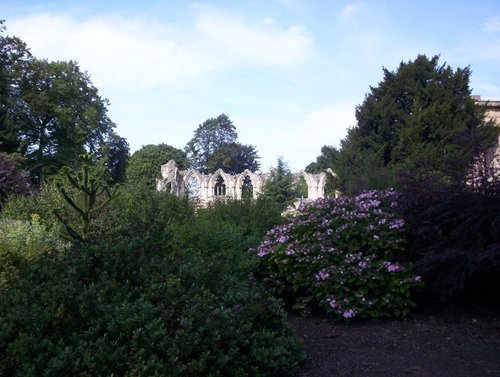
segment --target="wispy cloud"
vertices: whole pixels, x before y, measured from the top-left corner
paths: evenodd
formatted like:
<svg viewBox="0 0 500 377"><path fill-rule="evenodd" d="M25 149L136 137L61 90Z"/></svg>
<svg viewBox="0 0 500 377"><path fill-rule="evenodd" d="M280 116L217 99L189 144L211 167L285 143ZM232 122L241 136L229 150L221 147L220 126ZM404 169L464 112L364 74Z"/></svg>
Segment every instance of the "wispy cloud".
<svg viewBox="0 0 500 377"><path fill-rule="evenodd" d="M286 28L275 23L246 21L235 15L212 8L208 11L194 10L192 25L176 25L160 24L145 18L126 18L109 15L89 18L80 22L68 16L52 14L37 14L9 21L8 26L9 33L20 36L30 46L36 57L57 60L77 60L83 68L90 72L95 83L102 87L145 89L173 85L184 85L218 69L237 66L250 63L254 65L281 67L296 65L307 59L312 41L302 29L293 26Z"/></svg>
<svg viewBox="0 0 500 377"><path fill-rule="evenodd" d="M92 17L80 23L66 16L47 14L40 14L12 21L8 25L9 32L20 36L32 49L35 55L40 58L67 60L71 59L78 60L83 69L88 70L99 86L125 89L132 86L137 90L159 86L169 83L176 83L188 81L215 68L210 60L203 59L195 49L182 45L177 35L164 27L151 25L150 21L138 18L134 19L126 19L112 16Z"/></svg>
<svg viewBox="0 0 500 377"><path fill-rule="evenodd" d="M198 16L197 28L204 40L216 49L217 53L222 53L225 59L240 64L244 62L251 64L261 64L267 66L284 67L299 64L309 58L312 40L302 28L295 26L285 28L268 19L261 22L250 23L235 15L220 11L209 11Z"/></svg>

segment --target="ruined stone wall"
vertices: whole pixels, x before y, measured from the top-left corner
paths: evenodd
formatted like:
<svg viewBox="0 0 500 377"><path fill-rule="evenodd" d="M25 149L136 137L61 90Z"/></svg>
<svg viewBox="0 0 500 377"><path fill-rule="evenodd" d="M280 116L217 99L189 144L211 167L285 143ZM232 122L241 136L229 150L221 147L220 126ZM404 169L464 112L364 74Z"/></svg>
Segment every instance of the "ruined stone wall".
<svg viewBox="0 0 500 377"><path fill-rule="evenodd" d="M500 101L494 101L482 100L480 96L474 96L477 103L481 105L486 107L486 114L485 116L486 120L492 120L499 129L498 137L496 145L492 146L488 151L488 160L489 166L496 169L500 169Z"/></svg>
<svg viewBox="0 0 500 377"><path fill-rule="evenodd" d="M191 198L198 200L201 205L206 205L220 197L228 197L240 200L246 194L255 199L262 194L264 184L270 174L258 174L253 172L248 169L239 174L229 174L220 169L211 174L203 174L194 170L179 170L175 161L171 160L168 163L161 166L161 178L157 180L157 191L168 191L178 196L182 196L186 195ZM308 188L308 194L306 199L312 200L324 197L324 190L326 182L327 174L335 175L331 169L318 174L313 174L302 171L296 174L304 178Z"/></svg>

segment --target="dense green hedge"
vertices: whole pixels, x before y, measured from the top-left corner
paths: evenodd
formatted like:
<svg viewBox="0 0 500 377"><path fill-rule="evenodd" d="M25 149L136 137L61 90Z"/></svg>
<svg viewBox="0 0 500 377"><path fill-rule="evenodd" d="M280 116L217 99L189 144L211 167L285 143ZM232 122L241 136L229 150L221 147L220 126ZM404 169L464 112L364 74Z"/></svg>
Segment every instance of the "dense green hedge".
<svg viewBox="0 0 500 377"><path fill-rule="evenodd" d="M225 376L229 375L278 376L293 375L301 355L300 346L288 324L280 302L273 298L258 285L252 277L253 257L241 250L257 240L260 229L233 223L222 207L203 210L196 217L189 204L165 194L157 194L141 188L128 188L96 219L91 242L68 249L45 248L30 257L30 262L17 266L16 274L7 276L0 288L0 375L25 376L49 376L60 375L83 376ZM29 208L36 211L41 202L23 203L23 213ZM240 203L252 209L253 216L259 216L258 203ZM8 252L24 254L23 246ZM238 204L225 204L228 210Z"/></svg>

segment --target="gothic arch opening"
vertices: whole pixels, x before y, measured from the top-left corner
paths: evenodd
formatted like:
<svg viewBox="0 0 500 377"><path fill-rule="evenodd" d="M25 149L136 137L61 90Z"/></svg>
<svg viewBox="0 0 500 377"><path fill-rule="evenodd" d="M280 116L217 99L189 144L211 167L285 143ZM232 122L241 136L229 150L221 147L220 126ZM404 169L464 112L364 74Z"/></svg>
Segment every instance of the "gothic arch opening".
<svg viewBox="0 0 500 377"><path fill-rule="evenodd" d="M215 181L214 190L214 196L225 196L226 194L226 184L223 177L219 174Z"/></svg>
<svg viewBox="0 0 500 377"><path fill-rule="evenodd" d="M308 198L309 191L308 184L304 175L305 174L299 174L301 175L295 177L294 188L296 192L298 198Z"/></svg>
<svg viewBox="0 0 500 377"><path fill-rule="evenodd" d="M187 181L186 188L187 195L189 199L198 199L200 196L200 182L196 175L191 175L188 179Z"/></svg>
<svg viewBox="0 0 500 377"><path fill-rule="evenodd" d="M244 199L249 199L253 198L253 183L249 175L245 175L245 176L242 182L241 191L241 198Z"/></svg>

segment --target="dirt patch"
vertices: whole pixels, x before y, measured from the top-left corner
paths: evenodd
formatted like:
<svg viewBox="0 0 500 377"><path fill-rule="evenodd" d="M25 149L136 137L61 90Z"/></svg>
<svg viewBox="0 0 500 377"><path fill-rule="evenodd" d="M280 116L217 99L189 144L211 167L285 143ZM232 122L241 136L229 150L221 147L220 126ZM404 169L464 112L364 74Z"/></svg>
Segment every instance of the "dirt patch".
<svg viewBox="0 0 500 377"><path fill-rule="evenodd" d="M335 324L317 316L305 318L292 314L289 317L303 341L307 359L302 363L298 377L357 376L363 377L380 376L392 377L409 376L429 377L446 376L461 377L482 376L500 376L500 319L498 315L475 316L470 314L445 312L437 314L417 314L403 320L381 320L344 324Z"/></svg>

